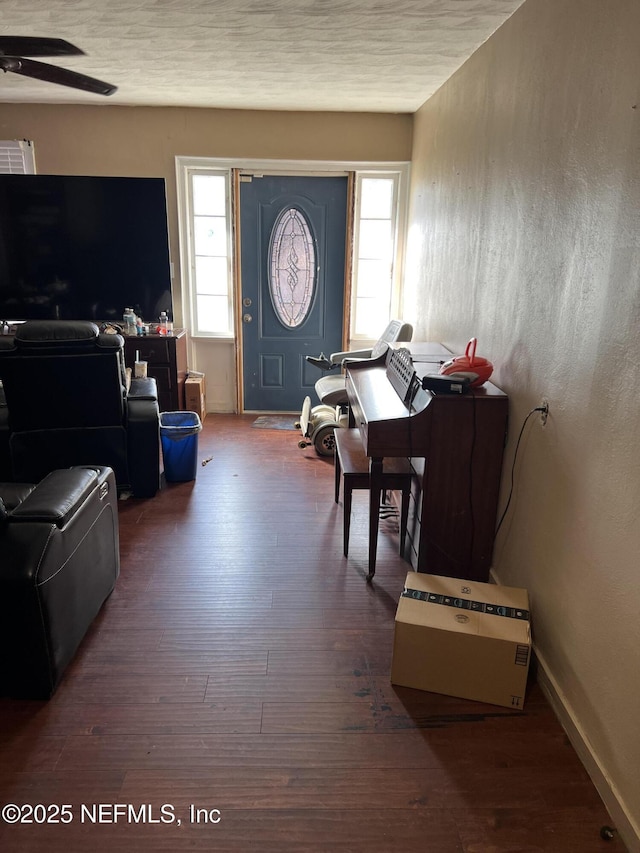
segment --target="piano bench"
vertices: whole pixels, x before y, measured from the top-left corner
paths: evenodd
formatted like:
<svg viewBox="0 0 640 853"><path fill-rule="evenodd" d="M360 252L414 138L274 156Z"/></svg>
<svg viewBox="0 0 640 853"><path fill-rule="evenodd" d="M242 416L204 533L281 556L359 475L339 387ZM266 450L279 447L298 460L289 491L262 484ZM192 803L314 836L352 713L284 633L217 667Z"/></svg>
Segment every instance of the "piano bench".
<svg viewBox="0 0 640 853"><path fill-rule="evenodd" d="M358 429L352 428L340 428L335 430L335 453L334 458L335 480L335 502L339 503L340 483L343 479L343 541L344 555L348 556L350 525L352 502L352 493L353 489L370 490L369 458L365 455ZM408 458L387 457L384 461L384 468L382 476L383 495L387 490L396 490L402 492L400 531L400 554L404 553L404 544L407 528L408 512L412 478L410 462ZM369 580L375 571L375 546L370 552L374 554L370 559ZM377 542L377 518L373 530L370 524L370 537L375 536L374 547Z"/></svg>

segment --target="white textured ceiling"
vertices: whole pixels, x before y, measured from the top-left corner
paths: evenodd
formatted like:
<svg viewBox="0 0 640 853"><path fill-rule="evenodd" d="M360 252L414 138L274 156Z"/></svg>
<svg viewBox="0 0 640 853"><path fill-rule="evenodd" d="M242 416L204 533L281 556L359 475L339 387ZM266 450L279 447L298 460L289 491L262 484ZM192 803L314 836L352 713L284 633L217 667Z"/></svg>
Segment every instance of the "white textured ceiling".
<svg viewBox="0 0 640 853"><path fill-rule="evenodd" d="M263 109L414 112L516 9L524 0L0 0L0 34L65 38L86 53L83 57L41 59L117 85L119 91L107 98L9 73L0 74L0 102L74 103Z"/></svg>

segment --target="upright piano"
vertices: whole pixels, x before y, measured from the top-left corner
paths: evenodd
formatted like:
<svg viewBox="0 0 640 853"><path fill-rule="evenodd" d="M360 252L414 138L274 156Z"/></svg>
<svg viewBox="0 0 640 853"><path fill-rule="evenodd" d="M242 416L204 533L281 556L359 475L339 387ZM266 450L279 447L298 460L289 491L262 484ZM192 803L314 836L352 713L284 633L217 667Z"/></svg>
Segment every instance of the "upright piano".
<svg viewBox="0 0 640 853"><path fill-rule="evenodd" d="M489 381L479 388L465 388L463 393L444 393L423 388L423 377L437 373L444 355L438 345L406 345L389 350L380 360L350 364L346 371L350 426L358 428L366 455L370 458L370 504L369 579L374 574L381 491L380 477L386 457L409 457L414 472L406 556L417 571L487 582L491 565L508 411L508 397ZM411 356L411 346L416 346L415 361Z"/></svg>

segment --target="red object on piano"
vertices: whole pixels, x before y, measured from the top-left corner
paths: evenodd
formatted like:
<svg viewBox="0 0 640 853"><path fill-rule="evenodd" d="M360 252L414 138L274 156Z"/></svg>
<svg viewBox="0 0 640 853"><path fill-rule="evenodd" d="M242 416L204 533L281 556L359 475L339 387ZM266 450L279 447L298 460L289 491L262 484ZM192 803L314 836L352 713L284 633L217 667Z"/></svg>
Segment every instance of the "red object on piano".
<svg viewBox="0 0 640 853"><path fill-rule="evenodd" d="M491 377L493 370L493 364L485 358L476 356L477 339L475 337L470 339L467 345L464 356L458 356L445 362L440 368L439 373L445 375L462 372L476 373L478 378L471 383L471 387L478 387L484 384Z"/></svg>

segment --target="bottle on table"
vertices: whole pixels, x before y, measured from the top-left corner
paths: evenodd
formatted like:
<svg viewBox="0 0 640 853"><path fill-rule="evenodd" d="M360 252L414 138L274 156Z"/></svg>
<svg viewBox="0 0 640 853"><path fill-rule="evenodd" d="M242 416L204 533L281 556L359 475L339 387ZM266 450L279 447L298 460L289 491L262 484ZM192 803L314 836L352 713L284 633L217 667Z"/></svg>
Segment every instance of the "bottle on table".
<svg viewBox="0 0 640 853"><path fill-rule="evenodd" d="M136 335L136 316L134 310L131 308L125 308L123 315L124 330L124 334L129 335Z"/></svg>

